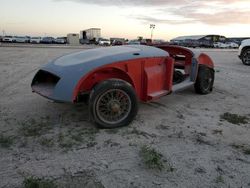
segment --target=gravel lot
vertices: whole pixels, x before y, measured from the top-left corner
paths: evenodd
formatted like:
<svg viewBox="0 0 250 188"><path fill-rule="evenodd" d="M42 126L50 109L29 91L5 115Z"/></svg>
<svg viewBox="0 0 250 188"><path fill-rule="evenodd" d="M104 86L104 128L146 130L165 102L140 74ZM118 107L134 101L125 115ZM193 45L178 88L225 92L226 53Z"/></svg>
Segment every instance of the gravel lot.
<svg viewBox="0 0 250 188"><path fill-rule="evenodd" d="M54 103L31 92L30 83L38 68L52 59L67 53L79 51L84 49L58 48L50 48L0 47L0 170L0 187L8 188L23 187L25 181L31 177L52 181L59 187L104 187L108 188L147 187L185 187L189 188L200 187L250 187L250 67L243 65L238 58L235 50L200 50L208 53L215 62L216 70L214 90L210 95L195 95L193 88L162 98L158 101L147 104L141 104L138 116L134 122L128 127L111 130L99 130L89 121L87 106L83 105L63 104ZM159 160L155 168L146 165L144 156L154 153ZM143 153L145 146L155 149L150 153ZM226 120L227 116L240 121L232 123ZM231 114L241 115L235 117Z"/></svg>

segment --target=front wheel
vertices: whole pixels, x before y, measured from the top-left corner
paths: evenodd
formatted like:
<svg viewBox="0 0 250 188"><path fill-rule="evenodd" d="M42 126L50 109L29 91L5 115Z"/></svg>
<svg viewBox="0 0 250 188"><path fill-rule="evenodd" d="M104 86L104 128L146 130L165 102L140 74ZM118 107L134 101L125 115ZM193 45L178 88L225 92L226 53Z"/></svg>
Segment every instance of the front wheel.
<svg viewBox="0 0 250 188"><path fill-rule="evenodd" d="M246 65L250 66L250 49L247 49L243 51L242 56L242 61L244 65Z"/></svg>
<svg viewBox="0 0 250 188"><path fill-rule="evenodd" d="M214 70L208 67L204 66L200 66L199 69L196 81L194 86L196 93L203 94L207 94L211 92L213 88L214 78Z"/></svg>
<svg viewBox="0 0 250 188"><path fill-rule="evenodd" d="M124 81L116 79L111 79L102 82L95 86L90 95L89 104L89 108L93 119L97 125L103 128L114 128L128 125L134 118L137 114L138 110L138 102L136 94L132 86L128 83Z"/></svg>

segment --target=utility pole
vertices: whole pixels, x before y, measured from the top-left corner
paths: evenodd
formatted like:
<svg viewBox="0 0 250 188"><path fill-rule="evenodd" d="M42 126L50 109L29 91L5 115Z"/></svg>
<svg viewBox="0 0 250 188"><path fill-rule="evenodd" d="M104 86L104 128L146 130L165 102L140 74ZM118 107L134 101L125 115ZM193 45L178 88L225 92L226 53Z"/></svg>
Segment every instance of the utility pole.
<svg viewBox="0 0 250 188"><path fill-rule="evenodd" d="M155 28L155 24L150 24L151 36L151 42L153 39L153 31Z"/></svg>

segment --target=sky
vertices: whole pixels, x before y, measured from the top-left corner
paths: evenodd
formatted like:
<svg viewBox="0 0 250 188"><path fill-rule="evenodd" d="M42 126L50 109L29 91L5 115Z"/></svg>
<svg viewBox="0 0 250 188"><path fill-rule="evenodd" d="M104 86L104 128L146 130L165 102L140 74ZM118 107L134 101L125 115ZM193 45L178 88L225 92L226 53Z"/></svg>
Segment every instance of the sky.
<svg viewBox="0 0 250 188"><path fill-rule="evenodd" d="M156 26L153 32L153 38L168 40L178 36L189 35L218 34L228 37L250 37L250 0L0 0L0 35L19 35L42 36L66 36L67 33L78 33L82 30L90 28L101 28L102 36L107 38L114 37L119 37L131 39L135 39L139 36L146 38L150 38L151 31L150 24L155 24Z"/></svg>

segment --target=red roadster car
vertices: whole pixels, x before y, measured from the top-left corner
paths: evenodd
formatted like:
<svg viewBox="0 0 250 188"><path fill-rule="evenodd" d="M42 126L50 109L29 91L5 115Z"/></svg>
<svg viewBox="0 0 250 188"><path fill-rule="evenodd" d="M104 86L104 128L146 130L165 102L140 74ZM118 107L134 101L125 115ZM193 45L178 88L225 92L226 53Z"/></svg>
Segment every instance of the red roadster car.
<svg viewBox="0 0 250 188"><path fill-rule="evenodd" d="M90 113L95 123L100 126L106 128L113 128L128 125L134 118L138 111L138 101L149 102L159 98L190 86L194 86L195 91L200 94L207 94L211 92L213 88L214 76L214 65L210 57L203 53L196 54L188 49L180 47L163 45L154 47L150 46L136 45L130 45L126 46L121 46L101 48L86 50L58 58L44 66L38 71L33 79L31 86L33 91L45 97L55 101L76 103L86 101L88 102Z"/></svg>

